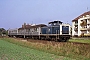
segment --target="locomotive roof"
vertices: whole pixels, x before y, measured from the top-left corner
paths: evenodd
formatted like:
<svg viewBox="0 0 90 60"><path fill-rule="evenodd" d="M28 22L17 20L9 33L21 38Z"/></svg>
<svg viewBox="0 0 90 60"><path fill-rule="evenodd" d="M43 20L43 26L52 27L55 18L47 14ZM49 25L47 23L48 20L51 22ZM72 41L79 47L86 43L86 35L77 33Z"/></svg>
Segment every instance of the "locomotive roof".
<svg viewBox="0 0 90 60"><path fill-rule="evenodd" d="M48 25L43 24L39 24L37 25L36 25L28 27L23 28L19 28L19 30L28 29L32 28L43 27Z"/></svg>
<svg viewBox="0 0 90 60"><path fill-rule="evenodd" d="M37 25L32 26L29 28L34 28L41 27L48 26L44 24L39 24Z"/></svg>
<svg viewBox="0 0 90 60"><path fill-rule="evenodd" d="M58 22L62 24L64 22L58 21L51 21L53 22L49 22L49 24L54 23L58 23Z"/></svg>

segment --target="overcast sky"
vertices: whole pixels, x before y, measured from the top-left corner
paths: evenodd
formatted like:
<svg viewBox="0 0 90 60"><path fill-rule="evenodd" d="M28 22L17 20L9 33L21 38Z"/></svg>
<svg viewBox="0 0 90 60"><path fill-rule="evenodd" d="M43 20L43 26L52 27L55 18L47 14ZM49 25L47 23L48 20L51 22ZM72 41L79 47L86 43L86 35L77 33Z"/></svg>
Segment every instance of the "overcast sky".
<svg viewBox="0 0 90 60"><path fill-rule="evenodd" d="M2 28L2 27L6 29L12 28L16 28L21 27L21 25L25 22L30 24L34 23L35 24L40 24L42 23L46 24L51 21L56 20L61 20L62 22L72 24L72 20L83 13L87 11L87 6L88 8L88 12L90 9L90 0L0 0L0 28Z"/></svg>

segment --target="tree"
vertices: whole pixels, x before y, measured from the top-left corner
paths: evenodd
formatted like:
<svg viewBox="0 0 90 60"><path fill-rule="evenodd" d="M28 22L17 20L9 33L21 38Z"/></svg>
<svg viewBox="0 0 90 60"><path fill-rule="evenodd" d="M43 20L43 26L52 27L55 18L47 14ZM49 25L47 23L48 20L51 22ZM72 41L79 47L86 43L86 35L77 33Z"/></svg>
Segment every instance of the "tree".
<svg viewBox="0 0 90 60"><path fill-rule="evenodd" d="M0 35L4 34L5 36L7 33L7 32L4 28L0 28Z"/></svg>

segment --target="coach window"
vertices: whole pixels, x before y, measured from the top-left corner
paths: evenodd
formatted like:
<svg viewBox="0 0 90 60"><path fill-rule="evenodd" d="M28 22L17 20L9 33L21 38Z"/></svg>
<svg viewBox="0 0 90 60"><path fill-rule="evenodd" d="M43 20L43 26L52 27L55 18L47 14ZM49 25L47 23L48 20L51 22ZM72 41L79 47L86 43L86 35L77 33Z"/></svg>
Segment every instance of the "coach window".
<svg viewBox="0 0 90 60"><path fill-rule="evenodd" d="M48 31L50 32L50 28Z"/></svg>
<svg viewBox="0 0 90 60"><path fill-rule="evenodd" d="M29 30L30 32L30 29Z"/></svg>
<svg viewBox="0 0 90 60"><path fill-rule="evenodd" d="M38 27L37 30L38 32Z"/></svg>

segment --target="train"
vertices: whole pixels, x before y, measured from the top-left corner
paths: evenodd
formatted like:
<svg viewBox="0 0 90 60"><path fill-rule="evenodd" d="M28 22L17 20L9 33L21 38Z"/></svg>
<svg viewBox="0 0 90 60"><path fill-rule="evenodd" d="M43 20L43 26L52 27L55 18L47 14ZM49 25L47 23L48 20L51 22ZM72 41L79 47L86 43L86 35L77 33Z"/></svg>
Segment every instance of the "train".
<svg viewBox="0 0 90 60"><path fill-rule="evenodd" d="M46 40L47 40L51 41L49 40L54 41L64 41L65 42L69 40L70 38L70 34L71 36L70 31L71 31L70 28L71 30L70 26L71 28L70 24L66 24L60 21L50 21L52 22L48 22L48 25L42 24L35 25L37 24L31 25L27 24L27 26L25 22L24 25L23 24L21 28L12 29L8 29L8 36L11 37L23 38L32 39Z"/></svg>

